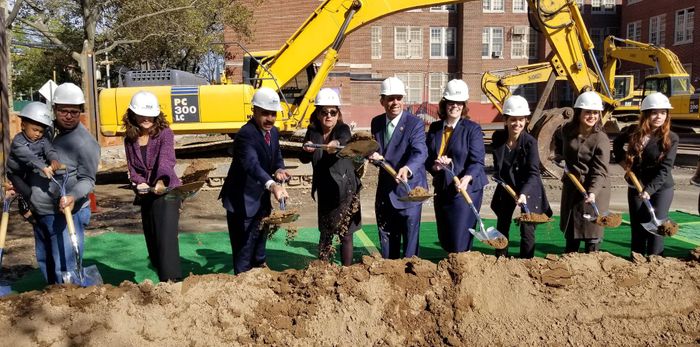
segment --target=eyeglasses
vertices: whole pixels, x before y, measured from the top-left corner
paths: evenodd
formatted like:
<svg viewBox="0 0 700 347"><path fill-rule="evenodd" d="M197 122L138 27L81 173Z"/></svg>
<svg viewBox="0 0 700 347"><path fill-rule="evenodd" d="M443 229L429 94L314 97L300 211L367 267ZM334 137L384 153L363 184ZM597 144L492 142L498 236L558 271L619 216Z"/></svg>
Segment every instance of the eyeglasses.
<svg viewBox="0 0 700 347"><path fill-rule="evenodd" d="M69 116L75 117L79 116L81 113L81 111L79 110L58 109L57 109L56 108L56 113L62 116L71 115Z"/></svg>
<svg viewBox="0 0 700 347"><path fill-rule="evenodd" d="M334 110L329 110L331 111L320 111L320 114L323 116L327 116L334 117L338 115L338 111Z"/></svg>

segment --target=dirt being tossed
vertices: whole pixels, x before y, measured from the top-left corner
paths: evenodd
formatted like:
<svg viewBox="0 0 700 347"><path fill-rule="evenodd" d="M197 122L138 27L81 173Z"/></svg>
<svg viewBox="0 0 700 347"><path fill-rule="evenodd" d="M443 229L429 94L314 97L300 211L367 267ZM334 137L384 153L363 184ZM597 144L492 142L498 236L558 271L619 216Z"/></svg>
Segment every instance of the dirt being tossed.
<svg viewBox="0 0 700 347"><path fill-rule="evenodd" d="M598 216L595 222L597 224L604 227L610 227L612 228L620 226L622 222L622 217L618 214L610 213L610 214L603 216Z"/></svg>
<svg viewBox="0 0 700 347"><path fill-rule="evenodd" d="M53 287L42 293L30 292L0 300L0 330L4 332L3 344L10 346L45 345L121 345L136 346L233 345L284 345L295 346L340 345L348 346L535 345L669 345L697 344L700 340L700 270L697 263L656 256L637 264L605 253L568 255L550 260L540 258L529 260L498 258L472 252L451 255L438 264L416 258L387 261L364 256L362 263L349 267L339 267L316 260L308 269L277 272L266 269L256 269L238 276L218 274L188 277L181 283L152 284L124 282L118 287L108 286L81 288Z"/></svg>
<svg viewBox="0 0 700 347"><path fill-rule="evenodd" d="M658 227L658 233L663 236L671 236L675 235L678 231L679 229L679 225L671 220L667 219Z"/></svg>

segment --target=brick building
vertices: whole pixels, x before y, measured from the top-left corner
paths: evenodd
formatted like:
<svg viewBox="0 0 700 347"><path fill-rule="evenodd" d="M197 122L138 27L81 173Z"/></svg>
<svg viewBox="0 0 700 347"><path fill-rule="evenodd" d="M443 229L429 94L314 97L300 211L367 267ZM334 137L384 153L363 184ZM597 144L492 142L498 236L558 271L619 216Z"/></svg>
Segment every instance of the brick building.
<svg viewBox="0 0 700 347"><path fill-rule="evenodd" d="M669 1L647 0L624 0L622 7L621 27L624 37L637 41L652 43L670 49L677 55L689 74L695 87L700 87L696 81L700 78L700 70L693 67L700 67L700 55L696 54L700 49L700 45L694 41L694 28L700 28L700 25L696 24L700 18L694 18L694 8L700 6L700 0L675 0ZM622 63L621 72L634 75L637 81L641 81L645 76L656 73L655 68L636 64Z"/></svg>
<svg viewBox="0 0 700 347"><path fill-rule="evenodd" d="M466 81L470 89L469 109L473 120L485 123L493 121L496 116L496 111L480 90L481 75L484 71L508 68L542 61L547 55L546 40L528 25L527 0L480 0L451 5L435 6L407 11L382 18L361 28L349 35L340 51L340 58L325 86L336 88L340 92L345 120L355 121L361 127L368 126L372 116L383 112L378 100L380 82L386 77L397 76L406 82L407 94L406 100L415 114L434 114L444 86L449 79L460 78ZM259 6L265 10L254 12L254 36L246 45L247 49L256 51L279 49L321 2L317 1L268 1ZM604 35L618 32L620 0L578 0L595 40L602 42ZM228 44L227 72L234 81L240 81L243 51L236 45ZM523 95L534 104L538 97L538 85L521 86L517 93ZM558 87L552 99L566 103L571 99L569 86ZM228 31L225 36L227 42L232 43L240 40ZM268 16L274 12L274 19Z"/></svg>

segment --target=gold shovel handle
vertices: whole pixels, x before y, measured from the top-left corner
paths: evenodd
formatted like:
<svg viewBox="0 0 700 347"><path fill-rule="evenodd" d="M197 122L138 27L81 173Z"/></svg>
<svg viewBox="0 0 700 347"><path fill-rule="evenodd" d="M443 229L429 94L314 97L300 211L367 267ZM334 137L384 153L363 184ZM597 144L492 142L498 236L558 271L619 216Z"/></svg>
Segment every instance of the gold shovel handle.
<svg viewBox="0 0 700 347"><path fill-rule="evenodd" d="M385 170L394 178L396 178L397 174L397 171L389 164L383 161L382 160L381 164L384 170Z"/></svg>
<svg viewBox="0 0 700 347"><path fill-rule="evenodd" d="M0 249L3 249L5 246L5 242L8 225L9 217L9 212L3 212L2 215L0 222Z"/></svg>
<svg viewBox="0 0 700 347"><path fill-rule="evenodd" d="M518 199L516 192L506 183L503 183L502 185L511 196L517 201Z"/></svg>
<svg viewBox="0 0 700 347"><path fill-rule="evenodd" d="M586 190L585 189L578 179L570 172L566 172L566 174L581 193L586 194L587 194Z"/></svg>
<svg viewBox="0 0 700 347"><path fill-rule="evenodd" d="M640 193L644 192L643 191L643 189L638 179L635 174L631 171L627 171L627 175L630 179L635 187L638 191Z"/></svg>
<svg viewBox="0 0 700 347"><path fill-rule="evenodd" d="M468 204L473 204L472 200L466 191L458 188L460 193L464 197ZM455 176L453 176L453 180L457 188L460 184L461 183L459 179Z"/></svg>
<svg viewBox="0 0 700 347"><path fill-rule="evenodd" d="M71 208L69 206L65 206L63 210L66 219L67 227L68 230L70 235L72 236L76 234L74 222L73 220Z"/></svg>

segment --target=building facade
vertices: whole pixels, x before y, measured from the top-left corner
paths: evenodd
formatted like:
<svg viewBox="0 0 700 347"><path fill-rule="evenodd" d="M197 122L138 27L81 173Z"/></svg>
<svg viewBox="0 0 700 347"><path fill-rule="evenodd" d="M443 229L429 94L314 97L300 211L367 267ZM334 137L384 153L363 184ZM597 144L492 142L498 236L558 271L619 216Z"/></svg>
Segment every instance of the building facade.
<svg viewBox="0 0 700 347"><path fill-rule="evenodd" d="M544 38L529 26L527 0L479 0L451 5L435 6L407 11L382 18L359 29L348 36L340 50L339 61L324 86L335 88L340 93L345 121L354 121L359 127L367 127L372 116L383 112L379 102L379 87L382 80L390 76L400 77L405 83L407 88L406 102L413 113L423 115L428 122L434 116L445 84L452 78L463 78L469 86L469 105L471 118L484 124L496 120L497 111L480 90L481 75L485 71L504 69L543 61L549 52ZM254 12L253 37L244 45L251 51L279 49L321 2L317 1L268 1L259 6L263 10ZM617 33L619 27L621 0L586 0L579 3L594 40L602 42L604 35ZM241 80L243 50L233 43L227 46L227 72L234 82ZM524 96L534 105L537 101L540 85L519 86L514 92ZM557 88L551 99L556 101L557 106L570 102L572 93L564 82L561 88ZM231 43L240 40L232 32L226 32L226 42ZM269 18L269 13L275 13L274 21Z"/></svg>

